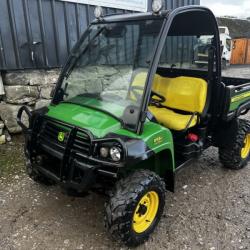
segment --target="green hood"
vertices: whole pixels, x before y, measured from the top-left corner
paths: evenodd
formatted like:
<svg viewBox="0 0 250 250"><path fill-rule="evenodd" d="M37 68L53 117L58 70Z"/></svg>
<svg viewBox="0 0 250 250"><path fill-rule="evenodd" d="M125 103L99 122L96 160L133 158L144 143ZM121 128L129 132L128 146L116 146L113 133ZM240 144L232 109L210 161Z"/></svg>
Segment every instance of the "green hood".
<svg viewBox="0 0 250 250"><path fill-rule="evenodd" d="M92 132L92 134L99 138L103 137L107 134L111 132L115 132L121 128L120 122L111 116L100 111L75 104L63 103L55 106L49 106L49 110L47 114L49 117L54 118L59 120L79 127L84 128Z"/></svg>

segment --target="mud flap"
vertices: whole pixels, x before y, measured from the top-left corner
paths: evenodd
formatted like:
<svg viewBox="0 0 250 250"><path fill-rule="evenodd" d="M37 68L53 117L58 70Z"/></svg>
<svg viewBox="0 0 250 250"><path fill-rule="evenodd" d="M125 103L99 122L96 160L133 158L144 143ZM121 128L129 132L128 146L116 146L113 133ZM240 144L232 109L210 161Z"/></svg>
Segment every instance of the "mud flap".
<svg viewBox="0 0 250 250"><path fill-rule="evenodd" d="M214 146L221 147L227 147L235 142L239 125L238 120L239 119L233 119L232 121L228 122L221 122L215 127L215 131L213 134L212 140L213 142Z"/></svg>

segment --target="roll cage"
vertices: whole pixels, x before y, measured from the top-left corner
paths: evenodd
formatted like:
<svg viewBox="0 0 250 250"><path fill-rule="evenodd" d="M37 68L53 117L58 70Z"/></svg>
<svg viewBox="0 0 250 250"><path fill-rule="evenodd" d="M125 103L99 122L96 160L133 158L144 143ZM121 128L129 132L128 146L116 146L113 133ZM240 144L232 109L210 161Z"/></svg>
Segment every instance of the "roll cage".
<svg viewBox="0 0 250 250"><path fill-rule="evenodd" d="M213 48L213 56L212 61L210 58L210 70L208 69L207 77L208 83L208 105L210 101L214 84L220 82L221 74L220 51L220 42L218 26L215 16L208 8L199 6L186 6L170 11L163 11L158 15L151 13L138 13L107 16L97 20L97 19L92 22L92 24L100 24L132 21L164 18L163 24L155 44L150 62L148 73L143 93L141 106L140 109L140 116L135 131L133 131L140 135L143 131L143 126L148 116L148 109L154 76L157 72L158 64L165 41L167 36L176 35L205 35L209 33L214 35ZM73 57L76 57L76 52L83 38L81 38L74 47L60 75L55 92L57 92L60 87L65 75L67 71L68 64ZM57 104L57 94L54 94L51 105ZM83 37L87 35L88 30L81 36ZM199 72L197 69L197 73L199 76Z"/></svg>

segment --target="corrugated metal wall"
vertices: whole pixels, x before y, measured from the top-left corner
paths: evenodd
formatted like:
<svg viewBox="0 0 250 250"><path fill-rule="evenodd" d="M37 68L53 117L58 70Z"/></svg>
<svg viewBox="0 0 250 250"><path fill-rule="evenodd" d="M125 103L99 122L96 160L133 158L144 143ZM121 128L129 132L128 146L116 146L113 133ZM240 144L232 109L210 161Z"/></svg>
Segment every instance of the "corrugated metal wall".
<svg viewBox="0 0 250 250"><path fill-rule="evenodd" d="M0 70L6 70L40 68L50 68L59 67L63 65L71 49L94 17L94 6L55 0L0 0ZM181 6L193 4L199 4L200 0L166 0L166 9L172 9ZM126 13L130 11L109 8L105 8L106 14L117 13ZM151 0L149 0L149 9L151 5Z"/></svg>

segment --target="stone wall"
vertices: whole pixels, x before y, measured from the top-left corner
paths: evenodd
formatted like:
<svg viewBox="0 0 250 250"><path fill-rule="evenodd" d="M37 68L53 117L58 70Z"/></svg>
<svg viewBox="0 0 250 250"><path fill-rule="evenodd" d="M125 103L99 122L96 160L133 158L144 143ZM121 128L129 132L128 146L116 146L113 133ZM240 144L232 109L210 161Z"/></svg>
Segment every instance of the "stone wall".
<svg viewBox="0 0 250 250"><path fill-rule="evenodd" d="M6 73L2 73L0 76L0 144L4 143L11 140L10 134L20 133L21 129L18 125L16 121L17 112L22 105L26 105L30 107L30 109L36 109L44 106L49 104L50 100L50 94L53 87L54 87L59 75L59 69L47 71L43 70L23 71L18 71Z"/></svg>
<svg viewBox="0 0 250 250"><path fill-rule="evenodd" d="M57 70L43 71L39 70L33 71L19 71L2 74L2 84L0 84L0 144L10 140L10 134L20 133L21 129L16 121L17 113L22 105L27 105L32 110L40 108L49 104L51 99L50 94L57 81L60 71L58 68ZM83 69L76 70L71 74L67 80L68 85L67 90L67 97L70 98L80 94L89 93L99 93L105 95L114 95L120 100L126 99L132 74L132 70L131 67L121 65L117 66L90 66Z"/></svg>

